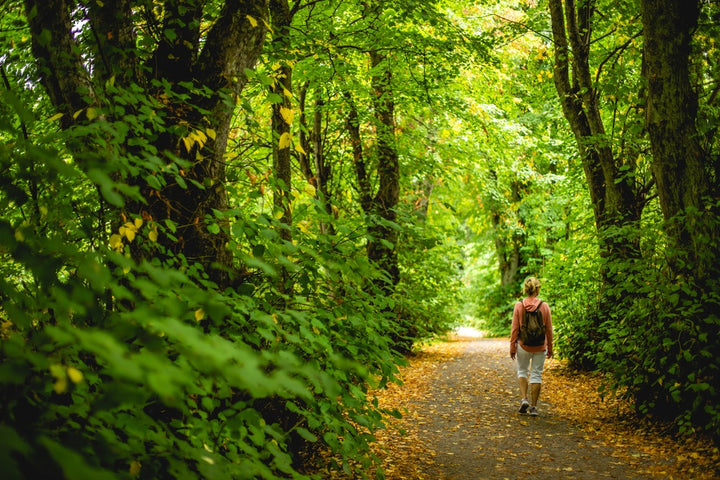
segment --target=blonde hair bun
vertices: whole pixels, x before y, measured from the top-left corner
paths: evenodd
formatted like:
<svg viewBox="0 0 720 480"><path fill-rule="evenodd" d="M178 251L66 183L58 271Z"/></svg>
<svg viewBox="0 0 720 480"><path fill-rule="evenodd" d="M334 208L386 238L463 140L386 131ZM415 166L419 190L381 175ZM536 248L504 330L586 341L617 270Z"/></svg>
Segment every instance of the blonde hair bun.
<svg viewBox="0 0 720 480"><path fill-rule="evenodd" d="M534 277L529 277L525 280L523 289L524 295L529 296L533 296L538 294L540 287L540 283L538 279Z"/></svg>

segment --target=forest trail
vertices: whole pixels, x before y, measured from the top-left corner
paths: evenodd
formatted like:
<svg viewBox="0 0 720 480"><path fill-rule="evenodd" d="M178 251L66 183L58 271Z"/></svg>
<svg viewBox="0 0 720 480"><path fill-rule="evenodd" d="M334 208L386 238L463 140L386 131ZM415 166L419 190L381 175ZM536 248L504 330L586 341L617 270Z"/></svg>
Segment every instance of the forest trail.
<svg viewBox="0 0 720 480"><path fill-rule="evenodd" d="M556 359L547 362L539 405L540 417L518 414L519 401L514 362L508 356L508 340L456 337L450 341L431 345L412 358L401 374L405 383L377 393L381 406L400 409L404 416L392 428L378 434L378 447L387 480L570 479L576 480L617 479L629 480L652 479L718 479L720 460L717 449L709 447L699 439L677 441L621 419L624 407L620 401L601 401L596 391L598 379L588 376L570 375Z"/></svg>

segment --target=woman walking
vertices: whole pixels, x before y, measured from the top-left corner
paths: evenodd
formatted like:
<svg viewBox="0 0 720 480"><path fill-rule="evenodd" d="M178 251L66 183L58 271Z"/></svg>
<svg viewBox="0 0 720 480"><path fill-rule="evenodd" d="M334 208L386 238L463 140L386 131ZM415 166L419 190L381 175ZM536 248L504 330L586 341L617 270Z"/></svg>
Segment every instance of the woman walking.
<svg viewBox="0 0 720 480"><path fill-rule="evenodd" d="M539 299L540 283L536 277L530 277L525 280L523 290L525 297L522 301L518 301L514 308L511 331L510 348L510 356L513 360L517 359L517 372L521 398L520 413L538 416L537 404L541 389L541 378L544 366L545 358L551 358L553 354L553 343L551 313L549 305ZM528 329L537 322L544 327L544 333L541 329L542 336L532 334ZM530 395L528 400L528 388Z"/></svg>

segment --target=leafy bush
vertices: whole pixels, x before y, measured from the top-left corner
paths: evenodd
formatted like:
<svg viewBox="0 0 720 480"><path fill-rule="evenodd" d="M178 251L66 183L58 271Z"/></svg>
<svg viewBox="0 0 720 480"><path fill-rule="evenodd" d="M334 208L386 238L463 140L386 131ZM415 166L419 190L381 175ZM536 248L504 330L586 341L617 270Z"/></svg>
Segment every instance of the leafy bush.
<svg viewBox="0 0 720 480"><path fill-rule="evenodd" d="M703 430L716 435L720 432L720 412L716 407L720 396L717 387L717 379L720 368L718 357L720 353L716 337L720 322L720 297L717 282L708 289L691 283L682 278L672 278L661 272L647 271L647 285L642 294L623 315L619 315L605 327L610 335L596 355L599 368L609 373L611 380L609 387L633 399L640 413L675 422L681 432Z"/></svg>
<svg viewBox="0 0 720 480"><path fill-rule="evenodd" d="M387 303L366 282L378 275L357 247L331 248L321 240L296 245L279 242L273 218L232 212L233 249L244 276L233 288L219 289L198 264L165 251L158 255L157 236L172 235L172 225L160 225L137 218L127 218L110 246L105 241L104 197L130 193L111 170L96 172L95 183L56 150L27 142L10 122L2 122L0 164L4 179L0 186L0 341L0 469L3 478L308 478L299 471L301 454L312 444L326 444L349 472L351 465L368 466L373 460L368 449L372 431L382 425L382 413L366 396L366 389L393 380L398 359L386 337L397 329L396 320L386 309ZM280 268L287 269L296 287L291 297L277 288ZM162 167L144 162L145 172Z"/></svg>
<svg viewBox="0 0 720 480"><path fill-rule="evenodd" d="M701 281L693 280L693 276L671 273L666 263L669 257L688 258L676 249L672 250L662 241L664 237L653 211L648 211L645 225L640 231L643 259L620 264L613 259L601 266L593 256L584 254L582 244L576 243L565 246L567 254L554 258L546 270L547 282L544 288L551 288L554 295L553 314L557 352L575 367L601 371L607 375L607 391L631 399L640 414L674 422L680 432L704 431L716 436L720 430L720 414L715 406L718 402L717 376L720 368L716 337L719 326L720 288L713 272ZM603 267L617 280L613 289L601 287L596 273ZM629 239L630 232L622 232ZM679 219L683 222L697 220Z"/></svg>
<svg viewBox="0 0 720 480"><path fill-rule="evenodd" d="M440 232L430 227L412 229L410 224L405 226L400 257L401 280L396 289L396 310L400 324L404 326L404 333L400 339L400 351L408 351L416 341L426 339L445 332L458 322L458 311L457 300L461 290L460 284L462 260L458 246L453 243L451 239L443 239Z"/></svg>
<svg viewBox="0 0 720 480"><path fill-rule="evenodd" d="M479 298L480 302L477 315L482 319L479 323L479 327L490 336L510 336L513 311L515 303L520 297L517 288L504 288L498 285L483 296Z"/></svg>

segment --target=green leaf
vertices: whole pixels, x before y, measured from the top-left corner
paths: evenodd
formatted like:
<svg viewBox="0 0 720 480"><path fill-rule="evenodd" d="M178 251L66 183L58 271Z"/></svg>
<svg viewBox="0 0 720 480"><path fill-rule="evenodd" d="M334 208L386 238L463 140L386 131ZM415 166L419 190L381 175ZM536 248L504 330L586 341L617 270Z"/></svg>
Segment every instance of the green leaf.
<svg viewBox="0 0 720 480"><path fill-rule="evenodd" d="M301 437L308 441L313 443L318 441L318 437L312 433L308 430L302 427L297 427L296 431Z"/></svg>
<svg viewBox="0 0 720 480"><path fill-rule="evenodd" d="M14 429L8 426L0 424L0 470L3 474L3 478L9 480L19 480L24 478L19 469L15 459L11 453L17 453L29 459L31 454L31 450L27 443L20 437Z"/></svg>
<svg viewBox="0 0 720 480"><path fill-rule="evenodd" d="M105 172L98 169L90 169L87 173L88 177L100 188L100 191L106 201L112 205L118 207L122 207L124 204L124 200L120 194L116 191L115 184Z"/></svg>
<svg viewBox="0 0 720 480"><path fill-rule="evenodd" d="M62 470L65 478L72 479L81 479L116 480L115 474L107 470L88 464L85 458L76 452L45 436L38 438L38 443L44 446L50 454L53 459Z"/></svg>

